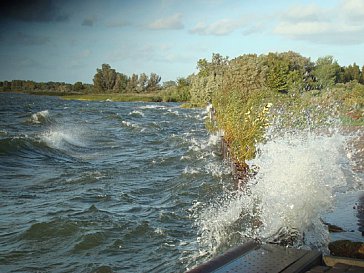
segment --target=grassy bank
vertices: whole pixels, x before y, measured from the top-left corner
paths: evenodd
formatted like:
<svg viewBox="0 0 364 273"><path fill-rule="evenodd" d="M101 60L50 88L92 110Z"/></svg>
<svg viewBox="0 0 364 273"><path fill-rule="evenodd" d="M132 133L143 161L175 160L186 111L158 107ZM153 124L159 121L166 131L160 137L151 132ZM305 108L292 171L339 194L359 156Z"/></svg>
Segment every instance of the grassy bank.
<svg viewBox="0 0 364 273"><path fill-rule="evenodd" d="M135 93L106 93L104 94L87 94L73 95L69 95L61 96L62 99L69 100L73 100L96 101L104 101L108 100L118 102L158 102L162 101L162 100L158 93L149 93L145 94Z"/></svg>

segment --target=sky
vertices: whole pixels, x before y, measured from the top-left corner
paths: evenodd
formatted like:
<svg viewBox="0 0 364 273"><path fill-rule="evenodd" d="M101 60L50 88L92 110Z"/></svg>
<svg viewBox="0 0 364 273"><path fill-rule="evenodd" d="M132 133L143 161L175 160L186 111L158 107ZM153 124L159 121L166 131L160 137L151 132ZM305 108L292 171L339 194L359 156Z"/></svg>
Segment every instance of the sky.
<svg viewBox="0 0 364 273"><path fill-rule="evenodd" d="M162 77L162 82L188 76L196 71L197 60L204 58L211 60L212 53L218 53L231 59L248 53L263 54L293 50L314 61L319 57L330 55L343 66L355 63L362 67L364 63L364 0L322 0L318 1L298 0L243 0L239 1L227 0L94 0L87 1L74 0L0 0L0 80L13 80L56 81L72 83L79 81L91 83L97 68L106 63L119 72L127 75L154 72Z"/></svg>

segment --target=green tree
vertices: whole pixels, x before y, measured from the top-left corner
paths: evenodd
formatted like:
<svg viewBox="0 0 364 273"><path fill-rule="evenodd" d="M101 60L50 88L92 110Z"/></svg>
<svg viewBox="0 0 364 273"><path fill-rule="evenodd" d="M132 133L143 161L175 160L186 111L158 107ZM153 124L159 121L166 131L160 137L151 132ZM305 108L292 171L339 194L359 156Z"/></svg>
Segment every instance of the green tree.
<svg viewBox="0 0 364 273"><path fill-rule="evenodd" d="M199 105L203 105L211 101L213 96L222 85L224 78L224 72L229 63L228 57L224 57L217 53L213 53L212 57L210 62L205 59L200 59L197 63L198 74L191 76L190 80L190 86L189 91L191 98L192 104Z"/></svg>
<svg viewBox="0 0 364 273"><path fill-rule="evenodd" d="M355 80L359 82L361 77L361 74L359 66L355 63L353 65L349 65L349 66L345 68L344 74L345 82L349 82L353 80Z"/></svg>
<svg viewBox="0 0 364 273"><path fill-rule="evenodd" d="M126 88L126 92L128 93L132 93L137 92L138 84L139 80L138 82L138 76L137 74L133 74L131 75L133 76L129 77Z"/></svg>
<svg viewBox="0 0 364 273"><path fill-rule="evenodd" d="M93 79L95 89L99 92L108 92L112 91L115 85L116 78L117 74L115 70L111 68L109 64L103 64L101 68L102 69L97 69L97 71Z"/></svg>
<svg viewBox="0 0 364 273"><path fill-rule="evenodd" d="M277 92L286 93L288 92L288 83L289 65L288 61L274 53L269 53L267 57L268 63L267 84L270 89ZM291 75L292 77L295 76L296 78L296 75Z"/></svg>
<svg viewBox="0 0 364 273"><path fill-rule="evenodd" d="M78 81L77 83L76 81L73 85L72 90L78 92L79 92L83 91L84 87L82 82Z"/></svg>
<svg viewBox="0 0 364 273"><path fill-rule="evenodd" d="M138 93L145 92L147 87L148 77L145 73L141 73L139 76L137 90Z"/></svg>
<svg viewBox="0 0 364 273"><path fill-rule="evenodd" d="M317 86L315 86L319 89L324 89L329 88L333 86L337 80L336 78L338 74L340 71L340 67L337 63L333 58L332 56L326 56L324 57L320 57L316 62L316 64L314 68L313 74L316 78Z"/></svg>
<svg viewBox="0 0 364 273"><path fill-rule="evenodd" d="M151 73L147 82L147 86L146 88L148 92L158 91L156 90L160 89L160 85L161 77L155 73Z"/></svg>
<svg viewBox="0 0 364 273"><path fill-rule="evenodd" d="M114 88L113 87L114 92L124 93L127 90L128 78L125 74L117 72Z"/></svg>
<svg viewBox="0 0 364 273"><path fill-rule="evenodd" d="M169 81L167 81L163 82L162 87L164 89L168 88L169 87L177 86L176 82L171 80Z"/></svg>

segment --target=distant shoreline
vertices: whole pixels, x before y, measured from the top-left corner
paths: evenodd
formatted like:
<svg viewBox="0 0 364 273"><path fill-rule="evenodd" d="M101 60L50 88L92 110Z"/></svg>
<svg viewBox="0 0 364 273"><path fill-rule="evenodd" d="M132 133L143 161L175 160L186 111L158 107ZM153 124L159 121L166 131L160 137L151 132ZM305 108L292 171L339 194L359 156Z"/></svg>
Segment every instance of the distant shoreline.
<svg viewBox="0 0 364 273"><path fill-rule="evenodd" d="M69 95L65 95L60 97L61 99L70 100L93 101L103 101L126 102L161 102L162 100L161 96L157 93L139 94L141 93L107 93L103 94L91 94Z"/></svg>
<svg viewBox="0 0 364 273"><path fill-rule="evenodd" d="M91 101L103 101L126 102L162 102L162 97L156 92L144 94L138 93L109 93L87 94L68 94L57 92L46 92L48 91L42 92L43 91L34 92L10 91L12 92L4 91L0 92L3 93L16 93L32 95L52 96L56 96L62 99L67 100Z"/></svg>

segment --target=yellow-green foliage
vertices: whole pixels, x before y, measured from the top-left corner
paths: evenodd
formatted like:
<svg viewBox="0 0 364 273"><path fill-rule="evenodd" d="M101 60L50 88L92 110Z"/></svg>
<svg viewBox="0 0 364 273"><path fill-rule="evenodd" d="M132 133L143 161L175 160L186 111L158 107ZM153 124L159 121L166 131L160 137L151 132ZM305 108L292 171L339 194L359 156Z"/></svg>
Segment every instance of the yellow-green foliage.
<svg viewBox="0 0 364 273"><path fill-rule="evenodd" d="M321 83L317 86L317 81L311 72L316 68L309 59L305 58L294 52L287 52L278 54L274 53L259 56L251 54L238 57L230 61L228 65L224 65L214 77L205 70L202 75L197 74L191 83L195 82L195 94L191 94L195 100L205 103L211 99L214 107L217 127L224 131L224 138L229 146L233 160L246 168L246 161L254 157L256 153L256 143L264 139L266 127L273 118L277 124L285 129L324 126L343 120L351 125L354 119L356 124L363 124L364 86L356 82L330 86L331 77L326 83L323 75ZM203 62L205 67L209 63ZM326 86L318 90L314 90L321 87ZM196 91L200 88L200 93Z"/></svg>
<svg viewBox="0 0 364 273"><path fill-rule="evenodd" d="M246 160L254 157L256 152L255 144L263 138L266 125L268 124L268 110L271 105L269 99L274 94L265 86L266 68L261 59L254 55L243 55L231 61L229 69L225 71L222 87L213 95L213 105L216 111L217 126L224 131L224 138L230 147L231 154L234 160L244 167Z"/></svg>

